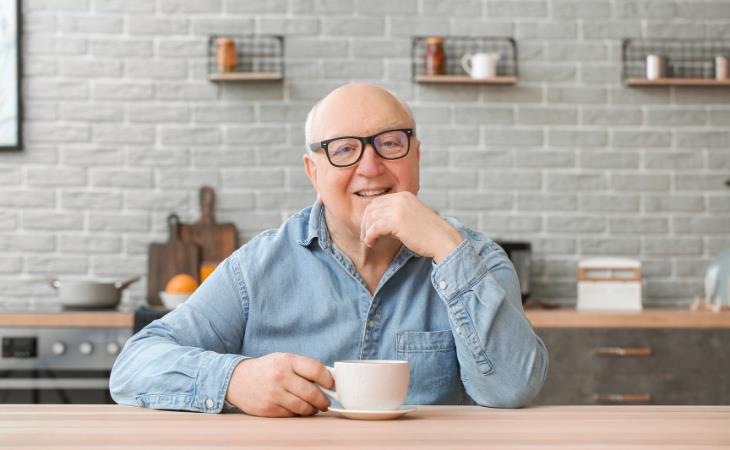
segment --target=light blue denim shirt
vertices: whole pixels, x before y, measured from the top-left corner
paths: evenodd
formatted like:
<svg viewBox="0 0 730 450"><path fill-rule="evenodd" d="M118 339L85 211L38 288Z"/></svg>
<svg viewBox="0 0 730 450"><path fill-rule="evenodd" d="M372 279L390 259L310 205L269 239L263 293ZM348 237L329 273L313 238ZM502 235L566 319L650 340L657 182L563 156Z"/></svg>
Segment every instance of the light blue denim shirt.
<svg viewBox="0 0 730 450"><path fill-rule="evenodd" d="M402 247L371 295L353 263L331 242L324 218L324 207L319 202L289 218L280 228L263 232L225 260L185 303L133 336L125 345L112 370L109 390L117 403L161 409L221 412L232 370L243 358L258 357L274 352L288 352L313 358L331 366L335 360L362 359L394 359L410 361L408 404L475 404L497 407L517 407L529 403L538 393L547 375L548 353L523 313L518 282L513 266L502 249L489 238L448 219L466 239L439 265Z"/></svg>

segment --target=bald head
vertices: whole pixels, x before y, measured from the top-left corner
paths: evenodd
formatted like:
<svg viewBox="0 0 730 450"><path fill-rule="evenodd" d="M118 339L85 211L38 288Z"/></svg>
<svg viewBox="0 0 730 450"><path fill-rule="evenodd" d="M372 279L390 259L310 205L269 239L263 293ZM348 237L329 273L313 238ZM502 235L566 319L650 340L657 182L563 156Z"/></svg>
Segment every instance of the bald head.
<svg viewBox="0 0 730 450"><path fill-rule="evenodd" d="M351 83L335 89L313 106L308 115L305 125L305 137L307 146L311 143L338 136L371 134L389 128L407 127L415 129L415 122L411 111L407 104L392 93L377 85L362 83ZM372 132L360 131L369 128L379 128Z"/></svg>

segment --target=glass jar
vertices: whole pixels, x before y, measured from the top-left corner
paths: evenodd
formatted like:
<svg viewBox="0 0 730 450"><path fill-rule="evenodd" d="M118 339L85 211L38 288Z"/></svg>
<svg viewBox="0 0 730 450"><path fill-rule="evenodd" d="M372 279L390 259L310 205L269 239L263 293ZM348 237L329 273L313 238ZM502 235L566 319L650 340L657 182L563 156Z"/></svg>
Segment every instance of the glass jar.
<svg viewBox="0 0 730 450"><path fill-rule="evenodd" d="M425 61L425 75L445 75L445 64L446 60L443 45L443 38L437 37L430 37L426 39Z"/></svg>
<svg viewBox="0 0 730 450"><path fill-rule="evenodd" d="M217 48L216 57L217 67L219 72L230 72L235 71L237 64L237 59L235 43L232 38L218 38L216 41Z"/></svg>

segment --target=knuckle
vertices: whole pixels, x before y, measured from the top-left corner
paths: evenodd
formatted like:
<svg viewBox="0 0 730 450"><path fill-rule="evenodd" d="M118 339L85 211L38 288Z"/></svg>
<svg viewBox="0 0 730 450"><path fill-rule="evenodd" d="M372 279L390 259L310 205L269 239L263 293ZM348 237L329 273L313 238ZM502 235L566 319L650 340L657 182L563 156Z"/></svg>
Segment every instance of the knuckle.
<svg viewBox="0 0 730 450"><path fill-rule="evenodd" d="M317 391L316 392L314 388L310 390L307 390L303 395L303 399L310 403L310 404L319 403L321 399L320 398Z"/></svg>
<svg viewBox="0 0 730 450"><path fill-rule="evenodd" d="M275 369L274 369L271 375L271 379L276 383L280 383L284 380L286 375L285 371L279 368Z"/></svg>
<svg viewBox="0 0 730 450"><path fill-rule="evenodd" d="M304 402L298 402L297 408L297 412L302 415L311 415L315 411L313 407L310 405Z"/></svg>
<svg viewBox="0 0 730 450"><path fill-rule="evenodd" d="M267 399L267 404L272 405L273 405L273 403L272 399L275 398L278 393L278 389L273 385L271 385L264 388L263 393L264 394L266 399Z"/></svg>

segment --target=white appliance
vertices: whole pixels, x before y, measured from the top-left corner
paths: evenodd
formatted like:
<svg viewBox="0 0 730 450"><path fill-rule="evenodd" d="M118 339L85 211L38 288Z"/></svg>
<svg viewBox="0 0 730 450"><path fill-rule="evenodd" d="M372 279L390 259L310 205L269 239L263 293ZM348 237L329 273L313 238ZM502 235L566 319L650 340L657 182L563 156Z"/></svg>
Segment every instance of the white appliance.
<svg viewBox="0 0 730 450"><path fill-rule="evenodd" d="M624 258L597 258L580 261L578 268L577 310L630 311L640 311L642 307L641 264L638 260Z"/></svg>

